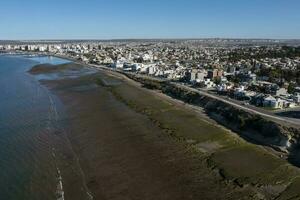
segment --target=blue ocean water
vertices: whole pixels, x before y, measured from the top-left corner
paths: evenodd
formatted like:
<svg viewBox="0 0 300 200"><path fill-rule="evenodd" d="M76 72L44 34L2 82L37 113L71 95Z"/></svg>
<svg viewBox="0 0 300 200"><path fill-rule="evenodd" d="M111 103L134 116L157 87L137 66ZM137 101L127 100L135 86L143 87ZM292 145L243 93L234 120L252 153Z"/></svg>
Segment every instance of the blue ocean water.
<svg viewBox="0 0 300 200"><path fill-rule="evenodd" d="M51 94L49 90L40 84L36 78L27 72L31 67L37 64L42 63L60 64L70 61L52 57L31 57L16 55L1 55L0 58L0 200L21 199L57 199L61 196L57 193L59 176L54 154L54 141L53 134L61 124L61 116L63 116L62 105L56 97Z"/></svg>

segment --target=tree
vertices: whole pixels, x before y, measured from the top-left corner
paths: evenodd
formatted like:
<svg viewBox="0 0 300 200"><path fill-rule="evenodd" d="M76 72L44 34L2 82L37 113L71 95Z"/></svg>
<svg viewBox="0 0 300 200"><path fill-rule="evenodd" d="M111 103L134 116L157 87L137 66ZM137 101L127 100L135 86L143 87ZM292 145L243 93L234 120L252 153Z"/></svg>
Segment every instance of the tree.
<svg viewBox="0 0 300 200"><path fill-rule="evenodd" d="M221 77L216 77L214 78L214 82L217 86L218 85L221 83Z"/></svg>
<svg viewBox="0 0 300 200"><path fill-rule="evenodd" d="M290 83L288 87L288 92L289 94L293 94L295 91L295 87L296 87L295 83Z"/></svg>

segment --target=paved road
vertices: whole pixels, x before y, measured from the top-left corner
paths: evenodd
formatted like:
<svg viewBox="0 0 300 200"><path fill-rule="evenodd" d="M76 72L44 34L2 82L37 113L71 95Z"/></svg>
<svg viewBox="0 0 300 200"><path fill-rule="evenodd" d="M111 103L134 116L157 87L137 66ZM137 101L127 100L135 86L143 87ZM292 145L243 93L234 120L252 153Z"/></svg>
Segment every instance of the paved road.
<svg viewBox="0 0 300 200"><path fill-rule="evenodd" d="M288 108L280 110L273 111L275 112L273 113L277 113L290 112L294 112L295 111L300 112L300 107L296 107L292 108Z"/></svg>
<svg viewBox="0 0 300 200"><path fill-rule="evenodd" d="M178 87L181 87L187 90L195 92L201 95L203 95L220 101L233 106L244 111L259 115L275 121L280 122L292 124L298 127L300 127L300 121L299 119L283 117L277 116L273 113L257 108L253 106L242 105L242 103L241 102L237 102L234 100L230 99L226 99L226 98L215 94L211 94L205 91L193 88L176 83L171 83L174 84Z"/></svg>

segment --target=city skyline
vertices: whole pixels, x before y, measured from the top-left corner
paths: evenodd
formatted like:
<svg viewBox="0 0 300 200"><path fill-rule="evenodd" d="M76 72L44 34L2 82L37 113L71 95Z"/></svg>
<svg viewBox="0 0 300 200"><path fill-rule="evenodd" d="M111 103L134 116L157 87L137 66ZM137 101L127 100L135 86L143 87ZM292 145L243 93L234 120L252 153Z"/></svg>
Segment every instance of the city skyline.
<svg viewBox="0 0 300 200"><path fill-rule="evenodd" d="M270 0L264 1L258 0L250 1L242 1L234 0L224 1L216 0L212 1L202 0L200 1L192 0L187 3L181 0L169 1L166 0L162 1L154 0L150 2L143 2L136 0L130 0L125 2L120 0L114 0L109 2L101 0L93 0L88 3L77 1L63 0L65 1L42 1L32 0L24 2L16 0L2 2L2 11L0 14L0 24L3 28L0 32L0 40L27 40L72 39L161 39L216 38L252 38L275 39L300 39L300 25L296 22L300 20L300 15L297 11L300 5L300 1L292 0L287 4L286 1L278 0Z"/></svg>

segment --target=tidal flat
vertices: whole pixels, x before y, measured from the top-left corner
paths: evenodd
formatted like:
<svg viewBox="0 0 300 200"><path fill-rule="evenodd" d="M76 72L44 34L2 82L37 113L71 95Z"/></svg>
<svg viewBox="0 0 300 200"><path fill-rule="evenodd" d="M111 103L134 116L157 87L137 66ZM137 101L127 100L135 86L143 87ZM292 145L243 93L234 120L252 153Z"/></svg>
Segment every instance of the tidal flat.
<svg viewBox="0 0 300 200"><path fill-rule="evenodd" d="M115 72L101 71L96 73L74 78L41 81L59 97L65 106L68 117L68 137L81 167L84 178L85 185L95 199L287 199L300 198L300 191L296 189L300 187L299 180L300 170L264 147L247 142L234 133L219 125L199 110L192 109L187 105L172 99L162 94L158 91L152 91L144 88L139 84ZM72 195L72 187L68 186L65 190L65 198L77 199ZM56 73L60 73L67 67L61 68Z"/></svg>

